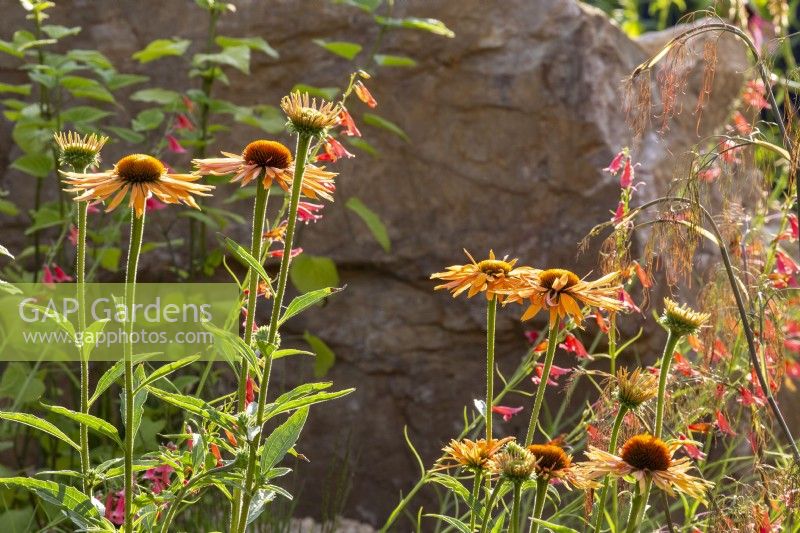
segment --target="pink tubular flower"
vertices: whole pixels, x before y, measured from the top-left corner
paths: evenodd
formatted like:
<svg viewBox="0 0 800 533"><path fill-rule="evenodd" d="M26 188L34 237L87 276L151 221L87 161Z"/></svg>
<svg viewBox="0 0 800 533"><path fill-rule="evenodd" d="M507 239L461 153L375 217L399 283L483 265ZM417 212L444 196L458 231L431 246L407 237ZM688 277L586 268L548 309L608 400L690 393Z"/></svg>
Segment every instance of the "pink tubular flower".
<svg viewBox="0 0 800 533"><path fill-rule="evenodd" d="M284 254L284 249L277 249L272 251L268 252L269 256L275 258L282 258ZM292 249L290 253L290 257L293 258L299 255L303 252L303 247L297 247Z"/></svg>
<svg viewBox="0 0 800 533"><path fill-rule="evenodd" d="M78 232L77 228L75 225L71 225L70 228L69 232L68 239L73 246L77 246Z"/></svg>
<svg viewBox="0 0 800 533"><path fill-rule="evenodd" d="M735 129L739 134L743 136L747 136L751 134L753 130L753 126L751 124L744 116L740 111L736 111L732 117L733 125Z"/></svg>
<svg viewBox="0 0 800 533"><path fill-rule="evenodd" d="M348 136L352 136L361 137L361 134L356 125L352 117L344 106L342 106L339 117L339 124L343 129L343 133Z"/></svg>
<svg viewBox="0 0 800 533"><path fill-rule="evenodd" d="M696 461L701 460L706 458L706 454L701 451L696 445L685 443L681 446L688 456ZM679 440L683 441L687 441L689 440L684 434L680 433L679 436Z"/></svg>
<svg viewBox="0 0 800 533"><path fill-rule="evenodd" d="M788 218L791 230L791 238L796 241L800 235L800 229L798 225L798 217L794 214L790 214Z"/></svg>
<svg viewBox="0 0 800 533"><path fill-rule="evenodd" d="M174 470L170 465L161 465L157 467L149 469L144 473L143 478L151 482L151 489L154 494L159 494L170 485L170 477Z"/></svg>
<svg viewBox="0 0 800 533"><path fill-rule="evenodd" d="M524 332L524 335L527 341L531 344L535 344L539 338L539 333L533 330L529 330Z"/></svg>
<svg viewBox="0 0 800 533"><path fill-rule="evenodd" d="M377 107L378 103L367 88L361 81L357 81L354 85L354 91L359 99L366 104L371 108Z"/></svg>
<svg viewBox="0 0 800 533"><path fill-rule="evenodd" d="M47 287L51 288L55 286L55 281L52 273L48 265L44 265L42 272L42 283Z"/></svg>
<svg viewBox="0 0 800 533"><path fill-rule="evenodd" d="M194 103L187 95L183 95L181 96L183 104L187 111L192 112L194 109Z"/></svg>
<svg viewBox="0 0 800 533"><path fill-rule="evenodd" d="M746 87L742 95L743 101L750 107L754 107L759 110L772 108L765 97L766 93L765 85L761 79L747 81Z"/></svg>
<svg viewBox="0 0 800 533"><path fill-rule="evenodd" d="M635 303L628 292L623 289L620 292L619 298L622 302L625 309L630 311L641 312L641 310Z"/></svg>
<svg viewBox="0 0 800 533"><path fill-rule="evenodd" d="M618 223L622 221L624 217L625 213L625 207L624 202L620 201L614 214L613 221L614 223Z"/></svg>
<svg viewBox="0 0 800 533"><path fill-rule="evenodd" d="M738 402L745 406L749 406L753 405L764 406L767 401L759 396L753 395L749 389L745 387L740 387L739 392L739 398L737 398L737 402Z"/></svg>
<svg viewBox="0 0 800 533"><path fill-rule="evenodd" d="M573 370L571 369L563 368L555 365L551 365L550 374L547 381L547 385L555 386L559 385L557 379L561 376L568 374ZM535 374L531 378L532 382L538 385L541 381L543 373L543 363L538 363L534 369Z"/></svg>
<svg viewBox="0 0 800 533"><path fill-rule="evenodd" d="M162 202L152 195L151 197L147 198L145 202L146 210L149 211L158 211L166 208L168 205Z"/></svg>
<svg viewBox="0 0 800 533"><path fill-rule="evenodd" d="M350 153L340 142L331 136L328 137L324 146L324 153L317 156L317 161L327 161L334 162L341 158L350 158L354 157L354 154Z"/></svg>
<svg viewBox="0 0 800 533"><path fill-rule="evenodd" d="M222 460L221 453L217 444L211 442L210 446L210 450L213 456L215 457L216 461L216 467L220 467L224 465Z"/></svg>
<svg viewBox="0 0 800 533"><path fill-rule="evenodd" d="M492 412L501 415L504 421L507 422L515 415L522 411L525 407L512 407L506 406L496 405L492 407Z"/></svg>
<svg viewBox="0 0 800 533"><path fill-rule="evenodd" d="M119 526L124 523L125 499L124 491L115 492L109 492L106 498L105 507L105 517L115 525Z"/></svg>
<svg viewBox="0 0 800 533"><path fill-rule="evenodd" d="M712 182L719 178L721 174L721 168L717 166L710 166L712 167L699 171L697 174L698 179L707 182Z"/></svg>
<svg viewBox="0 0 800 533"><path fill-rule="evenodd" d="M723 413L719 409L716 412L716 424L719 430L723 433L729 436L735 436L736 432L731 427Z"/></svg>
<svg viewBox="0 0 800 533"><path fill-rule="evenodd" d="M614 157L607 167L602 170L615 175L623 168L623 163L626 157L626 153L625 150L622 150L614 156Z"/></svg>
<svg viewBox="0 0 800 533"><path fill-rule="evenodd" d="M248 375L246 382L245 401L246 405L248 405L255 401L254 385L254 381L252 377Z"/></svg>
<svg viewBox="0 0 800 533"><path fill-rule="evenodd" d="M622 173L620 177L620 188L626 189L632 186L633 182L634 174L634 168L631 162L631 158L626 158L625 164Z"/></svg>
<svg viewBox="0 0 800 533"><path fill-rule="evenodd" d="M298 220L305 223L314 222L322 218L322 214L317 214L317 212L323 209L324 205L320 204L317 204L305 201L299 201L298 205L297 216Z"/></svg>
<svg viewBox="0 0 800 533"><path fill-rule="evenodd" d="M53 264L53 277L56 283L70 282L73 281L73 278L65 273L62 268L55 264Z"/></svg>
<svg viewBox="0 0 800 533"><path fill-rule="evenodd" d="M578 338L567 332L564 342L558 345L562 349L574 353L578 358L585 359L591 359L591 357L584 346Z"/></svg>
<svg viewBox="0 0 800 533"><path fill-rule="evenodd" d="M194 130L194 126L190 119L184 114L180 113L175 118L174 129L185 129L190 131Z"/></svg>
<svg viewBox="0 0 800 533"><path fill-rule="evenodd" d="M172 135L167 134L166 138L169 150L174 153L186 153L187 151L180 143L177 138Z"/></svg>

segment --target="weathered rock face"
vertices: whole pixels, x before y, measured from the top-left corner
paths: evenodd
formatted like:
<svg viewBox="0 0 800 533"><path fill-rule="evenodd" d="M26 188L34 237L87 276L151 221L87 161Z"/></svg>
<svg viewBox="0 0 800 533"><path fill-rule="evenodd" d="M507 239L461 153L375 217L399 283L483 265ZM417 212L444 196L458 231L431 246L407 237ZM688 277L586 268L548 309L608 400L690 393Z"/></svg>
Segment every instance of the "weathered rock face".
<svg viewBox="0 0 800 533"><path fill-rule="evenodd" d="M590 253L576 260L576 244L594 224L609 218L619 196L618 181L601 171L618 149L632 142L622 109L621 81L648 54L598 12L570 0L531 0L435 2L415 0L398 4L396 14L439 18L457 33L453 40L410 31L390 33L385 43L387 53L407 53L421 60L414 70L384 70L369 84L380 104L378 111L404 128L412 142L370 131L369 140L381 150L381 158L360 157L339 165L338 198L356 195L381 215L392 238L392 253L383 253L361 222L339 202L325 210L324 220L302 231L305 251L335 258L347 290L294 326L295 332L312 331L332 346L339 359L329 374L338 387L358 387L356 394L315 410L300 446L313 463L299 467L305 479L301 508L314 514L323 498L328 459L349 443L356 458L353 487L345 515L377 524L416 479L417 469L403 441L403 425L429 465L445 441L459 432L463 407L484 393L484 306L481 298L452 300L447 294L433 293L428 274L464 260L462 247L481 257L490 249L540 267L562 265L584 274L596 266ZM368 43L375 37L366 15L352 9L305 0L241 1L236 16L222 18L223 35L262 35L281 52L281 59L255 58L250 77L235 76L223 95L244 103L273 103L298 81L325 87L342 82L349 66L310 43L310 38L347 39ZM53 18L85 27L75 46L97 47L126 71L145 70L130 62L130 54L153 39L172 35L203 39L204 21L189 1L128 0L101 5L85 0L59 3ZM665 139L645 135L639 176L648 183L643 196L655 192L653 170L697 138L694 119L678 120ZM733 48L717 66L715 97L704 119L705 131L720 124L739 88L742 56ZM503 309L498 320L498 366L512 369L525 350L518 308ZM178 89L186 86L171 58L145 67L163 85ZM235 129L218 149L242 147L252 133ZM290 383L310 373L307 364L281 373L277 383ZM4 13L16 16L12 0L0 0ZM520 429L500 424L502 432Z"/></svg>

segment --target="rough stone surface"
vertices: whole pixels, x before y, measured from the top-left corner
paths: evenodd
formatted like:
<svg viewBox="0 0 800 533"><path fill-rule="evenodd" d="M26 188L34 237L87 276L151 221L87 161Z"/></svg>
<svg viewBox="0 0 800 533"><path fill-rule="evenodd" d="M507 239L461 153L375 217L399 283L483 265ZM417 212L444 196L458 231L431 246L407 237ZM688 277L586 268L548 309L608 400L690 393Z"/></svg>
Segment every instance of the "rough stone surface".
<svg viewBox="0 0 800 533"><path fill-rule="evenodd" d="M352 448L353 484L345 515L374 524L381 523L400 495L416 481L417 468L403 441L403 425L429 465L444 442L459 431L463 406L484 393L484 306L480 298L455 300L433 290L428 274L464 260L464 246L480 257L491 249L541 267L564 265L584 275L596 266L589 253L576 260L576 244L594 224L609 218L619 195L617 180L601 172L618 149L632 142L622 109L621 80L667 36L649 37L646 48L629 39L600 12L569 0L530 0L435 2L414 0L397 4L398 14L440 18L458 34L454 40L411 31L389 33L384 51L418 57L418 68L381 71L369 84L380 104L378 112L402 126L411 138L410 144L365 126L361 129L381 151L381 158L360 157L340 165L337 195L340 201L325 210L325 219L303 230L303 247L309 253L334 257L347 290L293 326L295 334L307 329L324 339L336 352L337 362L329 374L338 387L358 386L357 393L314 411L300 448L313 462L299 468L305 478L301 509L313 515L323 498L328 459ZM237 15L223 18L221 34L263 36L282 53L278 61L255 55L251 77L232 75L232 86L219 94L243 103L273 103L298 81L325 87L342 83L349 65L309 42L314 38L355 40L367 45L376 35L366 16L356 10L309 0L240 1ZM59 3L52 18L85 27L75 46L98 47L124 71L145 71L165 87L186 88L178 60L170 59L138 67L129 55L157 37L176 36L203 39L204 23L190 1L127 0L100 4L86 0ZM647 133L640 148L645 199L669 176L662 163L697 139L692 94L699 86L700 66L696 67L686 97L691 103L664 138ZM715 98L706 111L700 134L709 132L723 122L742 82L743 54L727 44L715 77ZM506 371L514 367L526 348L517 308L502 311L498 320L498 365ZM385 254L358 218L342 205L348 196L357 196L381 215L389 229L393 250ZM307 364L292 363L277 379L279 387L311 374ZM236 151L254 132L237 127L218 148ZM1 0L5 31L22 21L15 1ZM498 423L498 431L520 431L521 419L515 425ZM8 127L0 128L0 141L9 146ZM1 71L12 82L22 74ZM286 332L286 343L299 337Z"/></svg>

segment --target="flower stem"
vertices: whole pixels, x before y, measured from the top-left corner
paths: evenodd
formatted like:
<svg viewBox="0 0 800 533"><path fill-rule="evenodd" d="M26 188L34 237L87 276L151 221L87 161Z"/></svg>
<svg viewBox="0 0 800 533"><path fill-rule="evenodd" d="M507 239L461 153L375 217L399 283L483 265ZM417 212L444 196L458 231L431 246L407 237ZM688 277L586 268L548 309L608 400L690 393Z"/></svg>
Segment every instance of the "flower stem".
<svg viewBox="0 0 800 533"><path fill-rule="evenodd" d="M551 324L548 336L548 345L541 377L537 389L535 399L527 432L525 442L525 446L532 444L535 433L538 420L546 389L556 350L559 331L557 324Z"/></svg>
<svg viewBox="0 0 800 533"><path fill-rule="evenodd" d="M88 207L88 201L78 203L78 228L76 258L76 274L79 330L82 335L86 328L85 301L85 282L86 238ZM88 426L80 423L81 473L83 490L86 495L91 497L91 485L88 475L90 464L88 433ZM89 362L81 352L80 375L80 413L89 414Z"/></svg>
<svg viewBox="0 0 800 533"><path fill-rule="evenodd" d="M631 506L628 523L626 529L626 533L637 533L644 516L652 482L652 480L648 479L645 484L645 488L642 492L638 484L635 491L635 495Z"/></svg>
<svg viewBox="0 0 800 533"><path fill-rule="evenodd" d="M616 372L616 313L612 312L609 318L608 343L608 352L610 363L610 374L613 376Z"/></svg>
<svg viewBox="0 0 800 533"><path fill-rule="evenodd" d="M620 405L613 426L609 444L608 452L614 454L616 451L618 439L621 426L628 409L625 405ZM606 477L599 497L593 533L599 533L601 528L605 505L609 484L609 478ZM616 500L616 493L614 497ZM616 522L616 515L614 519Z"/></svg>
<svg viewBox="0 0 800 533"><path fill-rule="evenodd" d="M492 439L492 404L494 396L494 361L497 300L496 296L492 296L487 305L487 344L486 377L486 403L485 407L486 411L485 417L486 433L487 442Z"/></svg>
<svg viewBox="0 0 800 533"><path fill-rule="evenodd" d="M257 261L261 261L264 228L269 191L261 185L263 178L264 170L258 175L252 222L251 245L250 255ZM253 326L256 314L259 278L253 267L249 267L247 276L248 286L248 296L246 308L247 313L244 329L244 341L246 345L251 346ZM246 387L249 371L249 366L246 359L242 359L237 395L237 412L243 412L246 408ZM231 526L239 522L241 498L240 491L236 490L232 501Z"/></svg>
<svg viewBox="0 0 800 533"><path fill-rule="evenodd" d="M470 533L474 532L477 516L476 510L478 505L478 501L480 496L480 489L482 482L482 470L476 470L474 478L471 502L470 519Z"/></svg>
<svg viewBox="0 0 800 533"><path fill-rule="evenodd" d="M543 478L537 478L536 483L536 498L534 506L533 518L536 519L531 521L530 533L538 533L539 528L539 524L536 520L541 520L546 499L548 481Z"/></svg>
<svg viewBox="0 0 800 533"><path fill-rule="evenodd" d="M491 511L503 485L505 480L501 478L497 484L492 492L484 512L480 533L486 533L490 520L491 516Z"/></svg>
<svg viewBox="0 0 800 533"><path fill-rule="evenodd" d="M521 496L522 482L514 482L514 490L512 510L511 514L509 532L512 533L519 533L520 512L521 502Z"/></svg>
<svg viewBox="0 0 800 533"><path fill-rule="evenodd" d="M132 533L133 527L132 501L133 497L133 450L135 438L134 432L133 361L133 349L131 341L133 326L132 312L135 298L135 290L138 261L141 249L145 216L144 211L140 218L136 216L135 210L131 209L131 227L126 276L125 305L129 311L125 326L126 330L126 338L124 354L124 374L125 428L124 483L124 533Z"/></svg>
<svg viewBox="0 0 800 533"><path fill-rule="evenodd" d="M286 288L297 219L297 211L308 152L312 136L300 133L298 137L296 150L295 169L292 184L287 226L284 241L284 251L281 261L276 292L274 296L267 340L268 345L274 346L277 338L279 316ZM269 374L266 368L259 390L256 419L256 423L260 429L250 444L250 447L240 514L236 530L237 533L243 533L246 527L248 510L253 493L257 488L253 486L257 460L257 452L261 442L261 432L266 402ZM264 354L267 364L271 364L271 354Z"/></svg>
<svg viewBox="0 0 800 533"><path fill-rule="evenodd" d="M680 339L680 335L676 335L671 330L668 335L659 370L659 383L657 400L656 417L654 429L654 437L661 438L663 427L663 423L665 404L666 384L672 358L677 344Z"/></svg>

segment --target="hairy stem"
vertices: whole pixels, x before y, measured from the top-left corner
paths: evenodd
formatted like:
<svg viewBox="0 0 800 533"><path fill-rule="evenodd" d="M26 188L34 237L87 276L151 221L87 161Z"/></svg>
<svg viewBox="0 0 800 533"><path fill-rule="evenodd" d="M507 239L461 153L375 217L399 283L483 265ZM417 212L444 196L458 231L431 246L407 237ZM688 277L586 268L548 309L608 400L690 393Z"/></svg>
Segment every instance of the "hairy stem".
<svg viewBox="0 0 800 533"><path fill-rule="evenodd" d="M667 338L659 369L659 379L654 436L657 438L661 438L663 431L663 424L666 395L666 385L670 367L676 345L681 337L670 331Z"/></svg>
<svg viewBox="0 0 800 533"><path fill-rule="evenodd" d="M559 331L558 324L552 321L549 329L547 350L539 383L537 387L534 403L528 428L525 441L525 446L532 444L536 430L537 424L545 393L557 346L557 342Z"/></svg>
<svg viewBox="0 0 800 533"><path fill-rule="evenodd" d="M520 518L521 496L522 482L514 482L514 488L513 501L509 527L509 533L519 533Z"/></svg>
<svg viewBox="0 0 800 533"><path fill-rule="evenodd" d="M489 301L487 307L487 348L486 371L486 403L485 407L486 411L485 415L486 435L487 442L492 439L492 404L494 396L494 364L497 299L494 295Z"/></svg>
<svg viewBox="0 0 800 533"><path fill-rule="evenodd" d="M82 335L86 328L85 299L85 284L86 238L88 207L88 201L78 203L78 228L76 258L76 274L79 330ZM84 493L91 498L91 483L88 477L90 466L88 428L87 424L80 424L81 472ZM80 413L89 414L89 360L80 353L81 360L80 365Z"/></svg>
<svg viewBox="0 0 800 533"><path fill-rule="evenodd" d="M493 508L497 498L503 485L505 480L501 478L497 484L492 492L486 507L484 511L480 533L486 533L491 517L491 509Z"/></svg>
<svg viewBox="0 0 800 533"><path fill-rule="evenodd" d="M617 414L615 418L609 443L608 452L614 454L616 451L620 429L625 416L629 409L624 405L620 405ZM601 528L605 507L605 502L610 482L610 478L606 477L598 500L597 513L593 529L594 533L599 533ZM612 496L616 499L616 493ZM614 519L616 522L616 515Z"/></svg>
<svg viewBox="0 0 800 533"><path fill-rule="evenodd" d="M536 481L536 498L532 518L535 518L531 521L530 530L529 528L530 533L538 533L539 527L539 523L535 520L541 520L546 499L548 481L540 477Z"/></svg>

